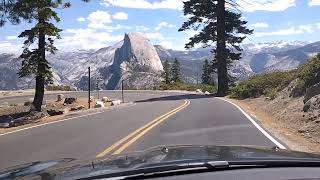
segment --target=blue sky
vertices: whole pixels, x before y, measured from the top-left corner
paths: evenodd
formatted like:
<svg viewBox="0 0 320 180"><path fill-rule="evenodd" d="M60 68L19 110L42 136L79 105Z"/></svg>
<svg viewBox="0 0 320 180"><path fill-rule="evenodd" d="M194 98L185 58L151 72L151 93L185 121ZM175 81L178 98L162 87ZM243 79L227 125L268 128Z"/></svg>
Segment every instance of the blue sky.
<svg viewBox="0 0 320 180"><path fill-rule="evenodd" d="M62 34L62 39L55 42L59 49L66 51L78 49L96 49L114 44L122 39L125 32L143 32L151 40L153 44L159 44L169 48L182 50L189 37L196 33L195 31L179 32L177 30L185 20L182 10L183 5L182 0L93 0L89 3L84 3L79 0L71 0L73 6L69 9L59 10L59 14L62 20L56 25L63 30ZM248 21L249 27L255 29L255 33L248 38L244 43L253 43L283 41L320 41L320 0L237 0L244 17L244 19ZM8 24L0 29L0 51L15 52L21 50L21 45L22 39L18 39L17 36L21 31L31 26L31 25L24 22L19 25L12 25Z"/></svg>

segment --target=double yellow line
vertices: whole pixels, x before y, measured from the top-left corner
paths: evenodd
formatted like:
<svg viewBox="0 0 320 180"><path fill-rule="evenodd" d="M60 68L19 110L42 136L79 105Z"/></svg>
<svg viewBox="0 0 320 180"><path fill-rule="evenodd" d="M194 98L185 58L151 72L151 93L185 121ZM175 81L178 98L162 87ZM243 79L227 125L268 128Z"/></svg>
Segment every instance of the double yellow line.
<svg viewBox="0 0 320 180"><path fill-rule="evenodd" d="M115 143L97 155L96 157L99 158L103 157L111 152L114 152L111 154L118 154L122 152L128 147L132 144L149 131L155 127L159 124L163 122L173 115L185 108L190 104L190 101L186 100L184 100L185 102L180 106L174 109L167 113L162 115L159 117L148 123L142 127L136 130L130 134L119 141Z"/></svg>

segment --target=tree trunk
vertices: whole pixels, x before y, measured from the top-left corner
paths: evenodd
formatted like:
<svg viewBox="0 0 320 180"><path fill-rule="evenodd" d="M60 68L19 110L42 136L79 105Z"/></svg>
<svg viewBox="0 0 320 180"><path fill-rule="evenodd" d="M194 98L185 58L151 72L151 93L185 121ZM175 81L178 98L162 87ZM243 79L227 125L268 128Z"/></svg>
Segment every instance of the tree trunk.
<svg viewBox="0 0 320 180"><path fill-rule="evenodd" d="M218 72L218 93L217 91L218 96L224 96L227 94L228 90L228 81L226 53L226 36L225 11L225 0L218 0L217 9L217 55L216 53L218 68L217 66Z"/></svg>
<svg viewBox="0 0 320 180"><path fill-rule="evenodd" d="M44 78L45 70L45 64L44 66L45 58L45 34L43 30L39 30L38 46L39 54L38 64L37 68L36 83L35 95L34 98L33 105L35 109L33 110L37 111L41 111L41 107L43 102L44 93L45 77ZM39 13L38 13L40 18L39 19L39 23L43 23L45 22L44 19L41 18L41 14Z"/></svg>

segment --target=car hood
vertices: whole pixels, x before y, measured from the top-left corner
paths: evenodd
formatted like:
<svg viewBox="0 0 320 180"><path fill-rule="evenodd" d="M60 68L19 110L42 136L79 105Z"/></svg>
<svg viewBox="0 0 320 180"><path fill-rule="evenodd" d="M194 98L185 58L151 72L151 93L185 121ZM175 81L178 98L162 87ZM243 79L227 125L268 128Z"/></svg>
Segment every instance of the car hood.
<svg viewBox="0 0 320 180"><path fill-rule="evenodd" d="M112 173L135 169L170 164L175 164L184 163L196 160L225 161L254 161L258 160L289 161L293 160L298 161L320 161L320 155L286 150L281 150L277 148L273 148L252 146L222 146L200 145L179 145L175 146L158 146L144 151L118 155L108 156L103 159L97 159L81 162L75 159L61 159L42 162L35 162L17 166L6 169L0 172L0 179L17 178L23 177L28 178L57 179L74 179L90 175L95 175Z"/></svg>

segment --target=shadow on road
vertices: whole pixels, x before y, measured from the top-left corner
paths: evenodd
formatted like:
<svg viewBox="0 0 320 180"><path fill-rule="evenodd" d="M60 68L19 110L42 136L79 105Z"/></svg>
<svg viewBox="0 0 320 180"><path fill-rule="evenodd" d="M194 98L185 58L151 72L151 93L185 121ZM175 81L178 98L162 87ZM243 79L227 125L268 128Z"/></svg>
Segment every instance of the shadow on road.
<svg viewBox="0 0 320 180"><path fill-rule="evenodd" d="M165 101L179 100L190 99L202 99L215 97L215 95L206 95L190 94L184 94L182 95L178 95L166 96L154 98L152 98L144 100L135 101L136 103L145 102L163 101Z"/></svg>

